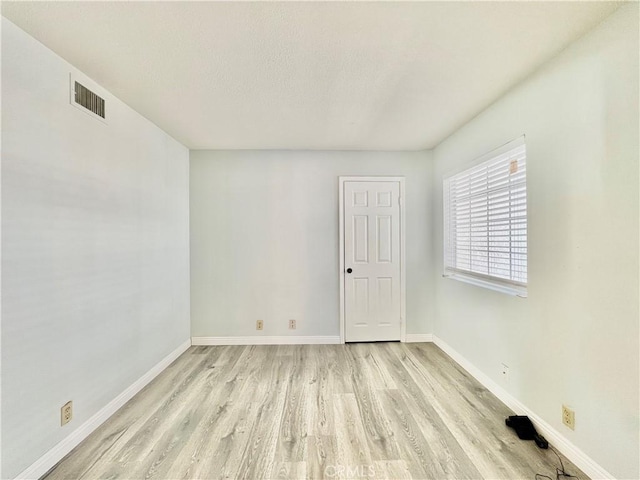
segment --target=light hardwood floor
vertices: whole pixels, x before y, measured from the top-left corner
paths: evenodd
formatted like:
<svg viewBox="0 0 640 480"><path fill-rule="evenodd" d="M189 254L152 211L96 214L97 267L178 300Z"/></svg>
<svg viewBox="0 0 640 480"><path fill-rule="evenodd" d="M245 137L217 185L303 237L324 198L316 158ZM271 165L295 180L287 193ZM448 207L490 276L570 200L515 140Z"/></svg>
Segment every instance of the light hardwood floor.
<svg viewBox="0 0 640 480"><path fill-rule="evenodd" d="M512 412L433 344L370 343L341 345L192 347L48 473L47 480L70 479L357 478L475 479L480 478L533 479L536 472L554 477L558 460L552 452L540 450L532 441L521 441L503 422ZM567 471L584 479L588 478L563 457Z"/></svg>

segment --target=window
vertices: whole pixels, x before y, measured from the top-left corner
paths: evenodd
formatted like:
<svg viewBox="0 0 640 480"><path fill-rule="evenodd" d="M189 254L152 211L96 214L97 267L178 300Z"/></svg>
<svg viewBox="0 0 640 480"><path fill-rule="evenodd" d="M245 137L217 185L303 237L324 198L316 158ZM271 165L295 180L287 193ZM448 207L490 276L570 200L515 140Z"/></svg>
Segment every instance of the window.
<svg viewBox="0 0 640 480"><path fill-rule="evenodd" d="M527 273L527 207L526 184L526 148L523 136L475 160L473 166L453 175L444 178L444 272L445 276L516 295L526 297Z"/></svg>

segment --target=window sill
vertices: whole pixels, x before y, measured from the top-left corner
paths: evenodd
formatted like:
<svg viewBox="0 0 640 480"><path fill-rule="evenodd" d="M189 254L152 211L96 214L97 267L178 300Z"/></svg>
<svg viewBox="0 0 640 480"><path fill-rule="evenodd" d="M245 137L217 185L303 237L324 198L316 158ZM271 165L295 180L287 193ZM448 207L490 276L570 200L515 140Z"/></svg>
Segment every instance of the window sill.
<svg viewBox="0 0 640 480"><path fill-rule="evenodd" d="M509 285L482 279L469 275L458 273L448 273L443 275L443 277L455 280L503 293L513 296L516 296L522 298L527 298L527 291L526 287L521 287L514 285Z"/></svg>

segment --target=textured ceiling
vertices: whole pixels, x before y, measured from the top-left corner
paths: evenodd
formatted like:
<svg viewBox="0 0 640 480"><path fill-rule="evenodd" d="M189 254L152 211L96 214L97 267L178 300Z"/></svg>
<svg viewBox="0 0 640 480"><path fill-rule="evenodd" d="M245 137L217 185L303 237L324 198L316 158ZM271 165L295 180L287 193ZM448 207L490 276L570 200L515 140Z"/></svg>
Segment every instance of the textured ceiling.
<svg viewBox="0 0 640 480"><path fill-rule="evenodd" d="M413 150L431 148L486 107L533 70L615 10L621 3L595 2L449 2L408 3L284 2L273 3L211 2L3 2L1 13L190 148L235 149L318 149Z"/></svg>

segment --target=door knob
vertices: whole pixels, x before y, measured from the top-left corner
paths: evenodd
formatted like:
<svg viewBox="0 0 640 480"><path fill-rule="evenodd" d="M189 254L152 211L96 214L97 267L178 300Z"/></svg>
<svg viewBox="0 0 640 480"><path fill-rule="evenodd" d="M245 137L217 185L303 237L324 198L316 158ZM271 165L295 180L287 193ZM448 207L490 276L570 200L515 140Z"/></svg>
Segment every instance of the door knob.
<svg viewBox="0 0 640 480"><path fill-rule="evenodd" d="M352 273L353 269L352 271L352 268L347 268L346 272L349 274Z"/></svg>

